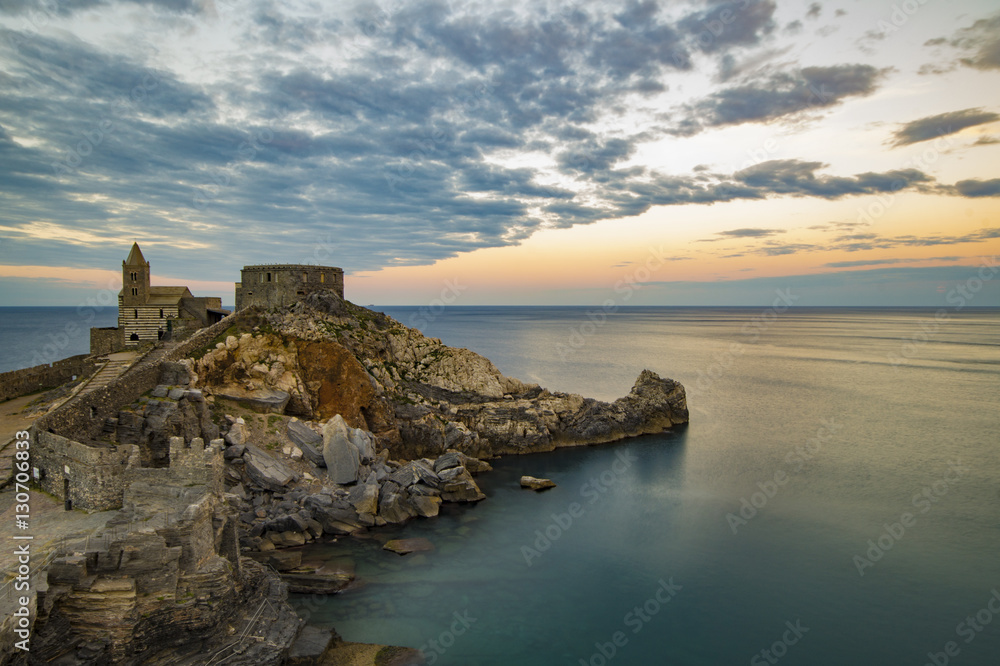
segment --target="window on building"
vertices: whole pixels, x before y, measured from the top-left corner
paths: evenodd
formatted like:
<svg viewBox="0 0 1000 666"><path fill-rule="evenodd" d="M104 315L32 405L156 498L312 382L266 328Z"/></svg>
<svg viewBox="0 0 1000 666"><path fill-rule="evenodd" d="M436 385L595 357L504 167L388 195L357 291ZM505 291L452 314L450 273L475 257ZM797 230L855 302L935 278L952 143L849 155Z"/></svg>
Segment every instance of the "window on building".
<svg viewBox="0 0 1000 666"><path fill-rule="evenodd" d="M159 310L159 314L160 318L163 318L164 316L164 311L162 308Z"/></svg>
<svg viewBox="0 0 1000 666"><path fill-rule="evenodd" d="M321 273L321 278L320 282L323 283L325 283L325 273Z"/></svg>
<svg viewBox="0 0 1000 666"><path fill-rule="evenodd" d="M138 317L138 310L136 309L134 309L134 319L137 319Z"/></svg>
<svg viewBox="0 0 1000 666"><path fill-rule="evenodd" d="M131 290L133 296L136 296L138 293L138 289L135 287L134 286Z"/></svg>
<svg viewBox="0 0 1000 666"><path fill-rule="evenodd" d="M302 280L303 282L307 282L308 280L308 274L304 272L303 272L302 276Z"/></svg>

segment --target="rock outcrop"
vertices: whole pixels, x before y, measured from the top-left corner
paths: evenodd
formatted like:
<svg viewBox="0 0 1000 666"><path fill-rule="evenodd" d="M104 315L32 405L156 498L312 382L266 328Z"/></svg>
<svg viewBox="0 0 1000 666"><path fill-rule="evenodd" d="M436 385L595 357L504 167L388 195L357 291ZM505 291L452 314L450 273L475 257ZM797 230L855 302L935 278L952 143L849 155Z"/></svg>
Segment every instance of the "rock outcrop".
<svg viewBox="0 0 1000 666"><path fill-rule="evenodd" d="M133 496L137 501L110 522L104 535L66 546L53 561L47 571L48 590L40 595L30 663L64 662L70 654L74 664L203 663L211 655L225 657L224 664L281 665L303 624L288 604L286 585L271 571L238 553L235 511L214 493L195 493L188 498L170 488L148 486ZM195 501L180 511L188 499ZM254 634L252 641L240 637Z"/></svg>
<svg viewBox="0 0 1000 666"><path fill-rule="evenodd" d="M320 422L338 414L347 427L372 432L375 450L388 449L390 458L404 460L440 456L451 448L482 459L502 454L544 451L563 446L602 443L659 431L687 422L688 414L684 390L679 383L642 370L629 395L610 403L571 394L551 392L502 374L489 360L469 350L450 347L388 317L344 301L332 293L315 293L285 310L267 313L254 331L235 332L202 357L189 363L197 384L209 393L239 385L249 391L284 391L290 395L287 412ZM364 463L339 441L332 451L339 468L329 473L345 482L356 467L361 476ZM326 458L327 438L321 451L311 435L297 428L298 435Z"/></svg>

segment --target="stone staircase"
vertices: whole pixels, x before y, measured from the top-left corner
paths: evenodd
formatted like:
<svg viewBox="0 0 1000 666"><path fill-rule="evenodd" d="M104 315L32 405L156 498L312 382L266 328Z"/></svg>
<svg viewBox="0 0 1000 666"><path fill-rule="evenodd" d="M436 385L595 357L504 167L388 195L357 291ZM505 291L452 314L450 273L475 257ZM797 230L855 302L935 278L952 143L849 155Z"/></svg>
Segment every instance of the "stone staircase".
<svg viewBox="0 0 1000 666"><path fill-rule="evenodd" d="M78 398L106 386L123 373L131 365L131 360L110 360L88 380L88 382L77 392L75 397Z"/></svg>

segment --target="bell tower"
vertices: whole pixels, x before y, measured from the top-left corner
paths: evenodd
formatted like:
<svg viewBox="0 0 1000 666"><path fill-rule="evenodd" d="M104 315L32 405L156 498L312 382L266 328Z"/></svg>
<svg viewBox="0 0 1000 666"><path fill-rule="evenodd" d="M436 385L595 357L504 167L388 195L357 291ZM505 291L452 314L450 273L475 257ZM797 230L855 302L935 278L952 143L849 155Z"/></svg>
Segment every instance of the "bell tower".
<svg viewBox="0 0 1000 666"><path fill-rule="evenodd" d="M144 305L148 302L150 289L150 278L149 263L145 260L137 243L134 243L127 258L123 263L122 306L133 306Z"/></svg>

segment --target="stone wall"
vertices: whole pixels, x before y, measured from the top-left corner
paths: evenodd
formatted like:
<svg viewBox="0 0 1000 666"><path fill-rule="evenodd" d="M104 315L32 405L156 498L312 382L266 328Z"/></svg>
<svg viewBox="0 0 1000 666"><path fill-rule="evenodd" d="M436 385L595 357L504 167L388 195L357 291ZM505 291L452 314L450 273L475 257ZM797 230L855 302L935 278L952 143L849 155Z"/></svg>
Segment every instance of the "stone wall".
<svg viewBox="0 0 1000 666"><path fill-rule="evenodd" d="M344 279L343 270L337 267L308 265L262 265L258 266L247 266L242 269L241 280L235 287L235 306L237 311L255 305L267 309L282 308L292 304L315 292L331 290L344 299Z"/></svg>
<svg viewBox="0 0 1000 666"><path fill-rule="evenodd" d="M138 465L138 456L134 454L124 472L126 488L140 482L154 488L203 486L211 492L222 493L224 468L222 439L216 440L207 446L199 437L187 443L180 437L171 437L170 442L170 467L142 467Z"/></svg>
<svg viewBox="0 0 1000 666"><path fill-rule="evenodd" d="M78 378L88 376L96 370L96 363L86 355L77 355L48 364L44 364L0 374L0 402L31 393L55 387Z"/></svg>
<svg viewBox="0 0 1000 666"><path fill-rule="evenodd" d="M110 384L78 398L71 403L38 419L33 426L35 430L54 432L79 441L95 440L99 437L108 418L116 418L121 407L132 403L160 383L161 362L183 359L196 350L204 346L231 326L240 324L252 325L261 314L254 308L235 314L231 315L210 327L201 330L162 357L140 362Z"/></svg>
<svg viewBox="0 0 1000 666"><path fill-rule="evenodd" d="M206 345L233 325L253 326L261 313L256 309L248 309L200 331L161 357L142 361L107 386L80 397L36 420L33 426L32 466L38 469L42 488L61 499L66 499L66 481L69 480L69 496L75 506L91 510L102 510L121 507L124 492L130 482L127 473L127 464L133 447L100 442L108 419L116 419L122 407L131 404L161 383L165 363L185 358ZM177 453L178 468L175 473L167 469L149 471L151 482L160 478L156 474L188 475L192 482L207 483L206 470L196 471L199 465L203 467L208 463L198 458L207 455L204 450L194 453L181 444ZM175 452L171 449L171 465ZM139 480L134 474L132 480Z"/></svg>
<svg viewBox="0 0 1000 666"><path fill-rule="evenodd" d="M42 489L65 501L67 489L73 506L90 510L106 510L120 507L126 484L124 471L133 447L123 447L111 445L99 446L89 446L56 434L42 431L37 433L31 449L31 465L41 473L38 482Z"/></svg>
<svg viewBox="0 0 1000 666"><path fill-rule="evenodd" d="M90 328L90 355L95 356L104 355L120 351L124 348L124 344L122 332L121 328L111 327L106 328Z"/></svg>

